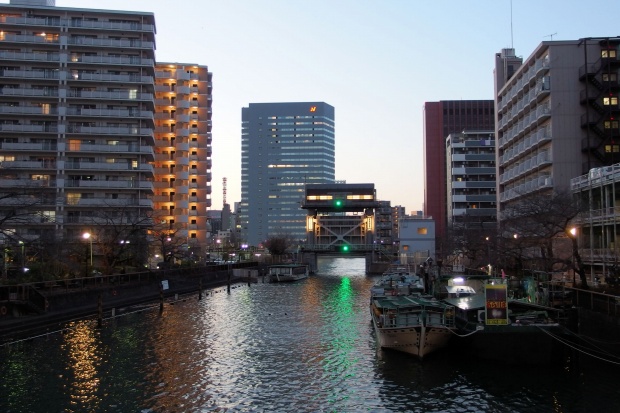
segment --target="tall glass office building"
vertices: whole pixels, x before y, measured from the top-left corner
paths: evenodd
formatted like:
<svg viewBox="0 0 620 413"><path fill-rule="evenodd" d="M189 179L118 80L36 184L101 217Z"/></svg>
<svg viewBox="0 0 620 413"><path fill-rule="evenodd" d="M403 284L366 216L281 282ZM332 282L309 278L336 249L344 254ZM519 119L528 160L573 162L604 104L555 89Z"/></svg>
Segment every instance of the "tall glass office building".
<svg viewBox="0 0 620 413"><path fill-rule="evenodd" d="M239 214L243 241L252 246L260 246L269 236L284 235L298 241L306 240L305 221L306 211L300 208L306 183L334 183L335 171L334 107L322 102L300 102L298 103L252 103L242 111L241 200Z"/></svg>

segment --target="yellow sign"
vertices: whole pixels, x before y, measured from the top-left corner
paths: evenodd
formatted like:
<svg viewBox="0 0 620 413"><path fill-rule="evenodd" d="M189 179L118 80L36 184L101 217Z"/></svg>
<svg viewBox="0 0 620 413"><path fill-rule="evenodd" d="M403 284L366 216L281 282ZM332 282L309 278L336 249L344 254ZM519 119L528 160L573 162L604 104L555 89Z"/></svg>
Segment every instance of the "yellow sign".
<svg viewBox="0 0 620 413"><path fill-rule="evenodd" d="M310 108L310 112L316 112L316 106L311 106Z"/></svg>
<svg viewBox="0 0 620 413"><path fill-rule="evenodd" d="M489 284L485 286L486 325L508 325L507 284L496 284L498 285Z"/></svg>

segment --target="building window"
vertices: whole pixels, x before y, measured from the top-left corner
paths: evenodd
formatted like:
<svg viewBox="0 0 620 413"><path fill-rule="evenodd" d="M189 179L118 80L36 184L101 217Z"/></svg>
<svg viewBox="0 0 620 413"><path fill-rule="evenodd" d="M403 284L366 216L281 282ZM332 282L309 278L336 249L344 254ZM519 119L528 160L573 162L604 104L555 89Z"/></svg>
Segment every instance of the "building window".
<svg viewBox="0 0 620 413"><path fill-rule="evenodd" d="M427 235L428 231L429 230L425 227L421 227L417 228L417 234L422 235Z"/></svg>
<svg viewBox="0 0 620 413"><path fill-rule="evenodd" d="M616 58L617 54L617 53L615 49L611 49L609 50L602 50L601 53L601 57L604 58Z"/></svg>
<svg viewBox="0 0 620 413"><path fill-rule="evenodd" d="M613 96L611 97L604 97L603 100L603 104L607 106L610 105L618 105L618 98Z"/></svg>
<svg viewBox="0 0 620 413"><path fill-rule="evenodd" d="M613 145L605 145L605 153L616 153L620 152L620 145L615 144Z"/></svg>

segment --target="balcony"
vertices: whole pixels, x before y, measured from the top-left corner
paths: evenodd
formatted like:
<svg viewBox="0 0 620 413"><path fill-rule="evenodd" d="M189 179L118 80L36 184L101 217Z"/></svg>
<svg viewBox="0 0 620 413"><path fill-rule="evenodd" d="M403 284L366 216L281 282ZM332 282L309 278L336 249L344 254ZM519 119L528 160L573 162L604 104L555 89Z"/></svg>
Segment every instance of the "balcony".
<svg viewBox="0 0 620 413"><path fill-rule="evenodd" d="M154 159L154 151L152 146L142 145L136 143L134 144L121 144L117 145L99 144L74 144L70 143L67 149L67 152L77 152L84 153L88 152L99 153L115 153L148 155L148 158Z"/></svg>
<svg viewBox="0 0 620 413"><path fill-rule="evenodd" d="M143 101L153 101L153 94L138 92L136 90L114 91L85 91L73 89L68 91L68 97L76 97L88 99L98 99L132 101L130 100Z"/></svg>
<svg viewBox="0 0 620 413"><path fill-rule="evenodd" d="M98 197L94 198L78 198L80 199L69 198L65 199L68 206L91 207L133 207L131 206L140 207L151 207L152 209L153 203L151 199L115 199L109 198Z"/></svg>
<svg viewBox="0 0 620 413"><path fill-rule="evenodd" d="M106 56L72 55L70 58L68 63L80 63L95 64L118 65L124 65L147 66L152 67L154 64L154 60L149 58L145 58L138 56Z"/></svg>
<svg viewBox="0 0 620 413"><path fill-rule="evenodd" d="M9 142L0 142L0 149L7 151L27 151L36 152L53 151L53 152L57 151L57 146L58 146L56 142L35 143L23 142L19 143Z"/></svg>
<svg viewBox="0 0 620 413"><path fill-rule="evenodd" d="M94 46L101 47L126 48L147 49L154 50L154 43L150 41L146 41L138 39L121 39L99 38L86 38L70 37L68 40L68 44L72 45L81 46L81 45L90 47Z"/></svg>
<svg viewBox="0 0 620 413"><path fill-rule="evenodd" d="M0 132L14 132L45 133L58 133L58 125L38 125L28 124L24 125L18 124L0 124Z"/></svg>
<svg viewBox="0 0 620 413"><path fill-rule="evenodd" d="M137 136L141 135L152 136L153 132L152 128L133 126L128 127L108 126L86 126L70 124L67 131L68 133L83 134L115 135L128 135Z"/></svg>
<svg viewBox="0 0 620 413"><path fill-rule="evenodd" d="M0 51L0 59L4 60L25 61L55 62L60 62L60 57L59 53L47 52L38 53L24 52Z"/></svg>
<svg viewBox="0 0 620 413"><path fill-rule="evenodd" d="M58 88L14 88L4 87L0 89L0 96L14 96L37 97L58 97Z"/></svg>
<svg viewBox="0 0 620 413"><path fill-rule="evenodd" d="M0 16L0 23L8 25L27 26L37 26L56 27L60 27L61 23L61 19L56 17L26 17L4 16Z"/></svg>
<svg viewBox="0 0 620 413"><path fill-rule="evenodd" d="M86 170L95 171L119 171L142 172L153 173L153 166L149 164L139 164L135 166L130 162L117 163L99 162L85 162L68 160L70 161L65 162L65 170L78 170L82 171Z"/></svg>
<svg viewBox="0 0 620 413"><path fill-rule="evenodd" d="M0 187L5 188L18 188L22 189L27 188L48 188L46 187L55 188L56 186L56 180L47 180L17 179L6 179L0 178Z"/></svg>
<svg viewBox="0 0 620 413"><path fill-rule="evenodd" d="M153 191L154 187L153 182L149 181L125 180L110 181L102 180L67 180L65 183L65 187L70 188L82 188L105 189L140 189Z"/></svg>
<svg viewBox="0 0 620 413"><path fill-rule="evenodd" d="M125 31L138 31L154 33L155 26L151 24L147 24L136 22L120 22L98 21L71 19L69 23L70 28L71 27L114 30Z"/></svg>
<svg viewBox="0 0 620 413"><path fill-rule="evenodd" d="M0 114L8 114L31 115L48 115L56 117L58 113L57 107L41 106L4 106L0 105Z"/></svg>
<svg viewBox="0 0 620 413"><path fill-rule="evenodd" d="M32 44L41 45L43 44L58 45L59 41L58 36L50 35L47 36L43 35L33 35L11 34L2 33L0 36L0 43L9 43Z"/></svg>
<svg viewBox="0 0 620 413"><path fill-rule="evenodd" d="M153 119L153 112L144 110L132 109L89 109L70 107L67 110L67 115L72 116L99 117L129 118L140 118Z"/></svg>
<svg viewBox="0 0 620 413"><path fill-rule="evenodd" d="M121 74L99 73L91 73L79 71L77 72L73 72L69 73L68 81L74 80L104 82L126 83L153 84L153 77L149 76L144 76L136 74Z"/></svg>
<svg viewBox="0 0 620 413"><path fill-rule="evenodd" d="M9 78L15 78L19 79L23 78L28 79L42 79L59 80L59 72L56 70L18 70L0 69L0 75Z"/></svg>
<svg viewBox="0 0 620 413"><path fill-rule="evenodd" d="M4 161L0 162L0 168L5 170L10 169L45 169L56 170L56 161L53 160L49 161L27 161Z"/></svg>

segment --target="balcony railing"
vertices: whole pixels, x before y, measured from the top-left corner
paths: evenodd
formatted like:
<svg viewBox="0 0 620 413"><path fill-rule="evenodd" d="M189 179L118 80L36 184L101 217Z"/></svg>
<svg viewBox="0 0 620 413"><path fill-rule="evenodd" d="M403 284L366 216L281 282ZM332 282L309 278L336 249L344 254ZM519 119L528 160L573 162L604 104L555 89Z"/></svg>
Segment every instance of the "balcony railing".
<svg viewBox="0 0 620 413"><path fill-rule="evenodd" d="M67 115L99 117L131 118L153 118L153 112L149 111L133 109L89 109L70 107L67 110Z"/></svg>
<svg viewBox="0 0 620 413"><path fill-rule="evenodd" d="M56 70L18 70L0 69L0 75L5 77L14 78L27 78L46 79L50 79L57 80L59 77L59 72Z"/></svg>
<svg viewBox="0 0 620 413"><path fill-rule="evenodd" d="M25 125L17 124L0 124L0 131L7 132L37 132L58 133L58 125L37 125L29 124Z"/></svg>
<svg viewBox="0 0 620 413"><path fill-rule="evenodd" d="M113 82L122 83L126 82L139 83L144 83L153 84L153 77L149 76L145 76L134 74L121 74L99 73L76 72L70 74L69 80L99 81L100 82Z"/></svg>
<svg viewBox="0 0 620 413"><path fill-rule="evenodd" d="M137 31L154 32L154 25L150 24L146 24L137 22L120 22L98 21L72 19L69 23L70 27L88 28L97 29L109 29L129 31Z"/></svg>
<svg viewBox="0 0 620 413"><path fill-rule="evenodd" d="M98 38L90 38L72 37L68 39L68 44L73 45L95 46L102 47L129 48L135 48L154 49L154 43L150 41L146 41L138 39L120 39Z"/></svg>
<svg viewBox="0 0 620 413"><path fill-rule="evenodd" d="M106 126L86 126L70 124L66 131L69 133L94 134L126 135L152 135L154 130L150 128L134 126L130 127Z"/></svg>
<svg viewBox="0 0 620 413"><path fill-rule="evenodd" d="M154 63L153 59L140 57L141 56L93 56L85 55L81 56L77 55L72 55L69 60L70 63L89 63L98 64L121 65L131 65L154 66Z"/></svg>
<svg viewBox="0 0 620 413"><path fill-rule="evenodd" d="M134 90L114 91L89 91L77 90L73 89L68 92L68 97L76 97L98 99L128 100L153 100L154 95L150 93L146 93L138 92Z"/></svg>
<svg viewBox="0 0 620 413"><path fill-rule="evenodd" d="M42 53L21 52L5 51L0 51L0 59L10 60L29 61L47 61L57 62L61 59L59 53L46 52Z"/></svg>
<svg viewBox="0 0 620 413"><path fill-rule="evenodd" d="M4 87L0 89L0 96L25 96L48 97L58 97L58 88L12 88Z"/></svg>

